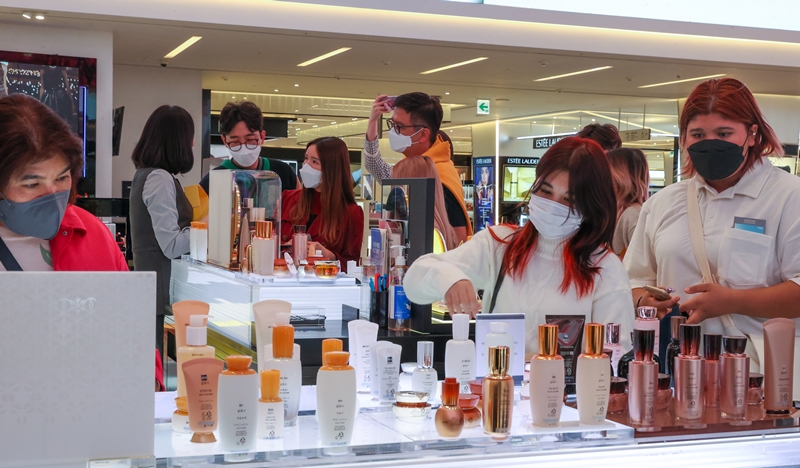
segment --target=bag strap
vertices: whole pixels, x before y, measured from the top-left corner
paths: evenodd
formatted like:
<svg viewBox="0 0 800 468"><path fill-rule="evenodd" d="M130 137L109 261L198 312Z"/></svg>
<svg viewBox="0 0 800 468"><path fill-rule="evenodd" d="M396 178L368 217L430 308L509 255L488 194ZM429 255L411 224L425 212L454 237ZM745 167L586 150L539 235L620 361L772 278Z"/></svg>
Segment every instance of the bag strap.
<svg viewBox="0 0 800 468"><path fill-rule="evenodd" d="M488 311L489 314L493 313L495 307L498 294L501 287L505 278L505 274L503 273L504 267L504 261L503 261L497 277L495 283L490 304L490 307Z"/></svg>
<svg viewBox="0 0 800 468"><path fill-rule="evenodd" d="M702 283L717 283L717 280L711 271L706 252L701 215L696 184L695 180L689 180L687 186L687 208L690 237L692 248L697 263L703 276ZM738 330L730 314L720 316L728 334L733 334L741 336L744 334Z"/></svg>
<svg viewBox="0 0 800 468"><path fill-rule="evenodd" d="M7 246L0 237L0 261L8 272L15 271L23 271L21 267Z"/></svg>

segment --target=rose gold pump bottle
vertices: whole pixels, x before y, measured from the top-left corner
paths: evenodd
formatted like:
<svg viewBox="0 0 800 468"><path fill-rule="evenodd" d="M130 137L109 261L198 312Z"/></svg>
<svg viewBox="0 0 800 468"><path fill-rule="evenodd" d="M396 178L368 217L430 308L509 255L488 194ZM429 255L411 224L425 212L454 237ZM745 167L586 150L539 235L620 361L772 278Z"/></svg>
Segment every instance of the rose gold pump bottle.
<svg viewBox="0 0 800 468"><path fill-rule="evenodd" d="M715 407L719 407L720 389L720 371L719 360L722 344L722 336L717 334L704 334L703 339L704 356L703 367L703 397L705 406Z"/></svg>
<svg viewBox="0 0 800 468"><path fill-rule="evenodd" d="M702 418L703 400L702 359L699 354L701 331L701 325L694 325L680 324L680 354L674 359L676 404L675 406L676 416L686 422L698 421Z"/></svg>
<svg viewBox="0 0 800 468"><path fill-rule="evenodd" d="M464 426L464 417L462 409L458 406L459 388L459 384L455 378L446 378L442 385L442 404L437 411L435 417L435 423L437 431L442 438L456 438L460 436Z"/></svg>
<svg viewBox="0 0 800 468"><path fill-rule="evenodd" d="M509 348L505 346L489 347L489 360L490 374L485 377L482 384L483 394L483 426L485 434L500 440L507 438L510 433L512 420L512 412L514 404L514 385L513 378L508 374L509 362Z"/></svg>
<svg viewBox="0 0 800 468"><path fill-rule="evenodd" d="M653 360L653 355L655 336L655 330L634 330L634 360L630 363L628 376L629 382L628 396L630 423L647 427L655 425L655 406L658 377L658 365Z"/></svg>
<svg viewBox="0 0 800 468"><path fill-rule="evenodd" d="M745 353L747 338L736 336L726 336L722 338L725 351L720 357L720 406L723 417L731 419L745 419L747 407L747 395L749 383L749 363L750 359Z"/></svg>

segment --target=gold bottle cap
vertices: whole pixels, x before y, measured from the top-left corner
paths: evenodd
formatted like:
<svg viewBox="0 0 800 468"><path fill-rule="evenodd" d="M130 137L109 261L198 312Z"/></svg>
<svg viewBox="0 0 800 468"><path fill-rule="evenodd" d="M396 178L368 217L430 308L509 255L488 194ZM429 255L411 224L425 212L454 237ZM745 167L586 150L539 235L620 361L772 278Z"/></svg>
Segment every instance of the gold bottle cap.
<svg viewBox="0 0 800 468"><path fill-rule="evenodd" d="M272 238L273 234L273 225L271 221L256 221L255 226L255 237L259 238L268 239Z"/></svg>
<svg viewBox="0 0 800 468"><path fill-rule="evenodd" d="M539 325L539 354L543 356L555 356L558 352L558 325L552 324Z"/></svg>
<svg viewBox="0 0 800 468"><path fill-rule="evenodd" d="M491 375L505 375L508 373L509 365L509 348L506 346L489 347L489 366Z"/></svg>
<svg viewBox="0 0 800 468"><path fill-rule="evenodd" d="M323 369L330 370L340 370L346 368L348 364L350 353L341 351L331 351L325 355L325 361Z"/></svg>
<svg viewBox="0 0 800 468"><path fill-rule="evenodd" d="M584 352L588 355L598 355L603 354L604 326L603 324L595 323L587 323L585 326L584 340L585 340Z"/></svg>
<svg viewBox="0 0 800 468"><path fill-rule="evenodd" d="M343 344L342 340L338 339L324 339L322 342L322 362L323 366L327 365L325 355L330 352L339 352L343 351Z"/></svg>

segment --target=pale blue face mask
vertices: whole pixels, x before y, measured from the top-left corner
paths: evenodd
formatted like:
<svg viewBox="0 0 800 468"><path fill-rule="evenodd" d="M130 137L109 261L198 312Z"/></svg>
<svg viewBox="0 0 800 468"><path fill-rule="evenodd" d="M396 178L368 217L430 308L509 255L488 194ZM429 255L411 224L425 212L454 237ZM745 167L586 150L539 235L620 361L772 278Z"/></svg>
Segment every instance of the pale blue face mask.
<svg viewBox="0 0 800 468"><path fill-rule="evenodd" d="M0 201L0 221L10 230L19 235L49 240L56 236L64 216L70 195L70 190L53 193L27 202L17 203L4 198Z"/></svg>

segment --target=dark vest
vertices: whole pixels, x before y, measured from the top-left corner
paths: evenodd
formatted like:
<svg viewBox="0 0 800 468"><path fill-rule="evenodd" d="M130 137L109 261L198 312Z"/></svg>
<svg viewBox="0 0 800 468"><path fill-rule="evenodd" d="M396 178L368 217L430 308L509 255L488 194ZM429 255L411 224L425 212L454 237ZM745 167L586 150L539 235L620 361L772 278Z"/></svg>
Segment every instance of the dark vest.
<svg viewBox="0 0 800 468"><path fill-rule="evenodd" d="M157 315L171 314L170 290L171 260L164 255L155 236L152 220L142 197L144 185L148 176L155 168L137 169L132 181L130 196L130 217L134 270L139 271L155 271L157 275ZM181 229L190 226L193 216L193 209L185 194L179 181L173 177L176 193L176 205L178 213L178 225Z"/></svg>

